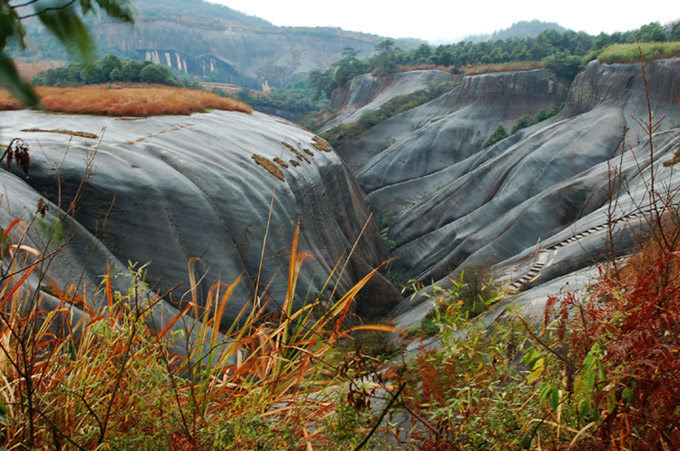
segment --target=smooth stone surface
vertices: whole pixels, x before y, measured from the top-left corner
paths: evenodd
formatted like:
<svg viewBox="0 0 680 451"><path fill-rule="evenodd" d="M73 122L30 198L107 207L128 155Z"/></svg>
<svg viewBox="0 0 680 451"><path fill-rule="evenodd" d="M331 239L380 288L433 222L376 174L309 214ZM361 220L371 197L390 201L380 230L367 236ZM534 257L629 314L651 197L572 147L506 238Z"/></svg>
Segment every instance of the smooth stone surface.
<svg viewBox="0 0 680 451"><path fill-rule="evenodd" d="M357 184L335 152L322 152L313 146L314 135L280 119L265 115L218 111L190 116L166 116L130 120L21 111L0 113L1 138L20 137L30 144L32 158L28 184L57 204L68 205L80 186L88 155L94 154L94 172L73 217L124 265L126 261L148 263L148 277L161 291L182 282L176 297L182 296L182 304L190 299L188 262L200 258L193 268L196 274L198 301L203 302L211 286L218 281L229 283L242 277L222 320L227 326L251 298L260 272L258 294L273 310L282 303L288 287L288 261L296 223L300 221L299 251L310 255L302 266L296 292L297 307L308 295L311 301L320 293L329 277L333 280L323 296L329 296L333 286L338 285L336 296L345 292L386 258L386 250ZM358 296L356 310L368 316L382 315L402 298L396 290L378 274L369 283L363 296ZM272 161L279 157L289 168L278 166L286 180L282 181L254 161L254 154ZM29 128L93 132L99 139L66 136L62 134L22 132ZM356 240L360 240L340 278L340 269L331 277L336 263L345 261ZM96 261L91 270L104 275L105 266ZM265 233L264 258L259 272Z"/></svg>

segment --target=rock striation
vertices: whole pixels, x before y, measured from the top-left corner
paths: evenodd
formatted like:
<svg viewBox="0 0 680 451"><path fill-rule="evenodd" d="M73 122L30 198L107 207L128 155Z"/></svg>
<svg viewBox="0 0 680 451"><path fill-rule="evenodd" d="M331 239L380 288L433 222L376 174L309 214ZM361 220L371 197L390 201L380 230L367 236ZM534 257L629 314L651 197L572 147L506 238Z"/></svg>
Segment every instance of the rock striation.
<svg viewBox="0 0 680 451"><path fill-rule="evenodd" d="M663 119L654 135L655 150L654 161L650 161L648 140L634 118L647 119L647 102L640 64L608 65L592 62L574 79L561 114L517 132L487 149L482 146L491 132L501 122L509 131L519 116L557 105L563 99L556 80L545 70L466 77L458 87L435 100L379 124L354 141L344 143L339 150L355 172L373 210L389 220L388 238L395 243L393 270L404 280L415 278L424 281L445 279L451 272L470 265L495 265L507 280L519 278L531 270L538 253L551 251L526 279L536 284L597 261L608 248L602 225L607 223L607 209L612 195L617 203L614 219L622 247L629 247L635 234L629 225L644 226L645 219L630 216L643 201L650 169L654 166L657 182L676 187L675 171L662 166L679 149L680 108L674 94L680 87L680 58L647 63L646 70L650 101L656 120ZM623 175L625 183L613 190L609 182L613 167Z"/></svg>
<svg viewBox="0 0 680 451"><path fill-rule="evenodd" d="M249 114L217 111L204 114L142 118L110 118L48 114L30 111L0 112L3 140L19 136L31 146L31 168L26 183L56 205L67 207L80 188L87 164L93 156L94 170L72 216L75 235L90 234L86 244L73 243L75 258L64 263L64 274L57 279L61 283L72 282L74 268L82 268L93 242L104 251L100 259L89 263L88 270L94 279L106 271L104 254L123 269L127 262L148 263L148 279L161 292L181 281L176 298L189 299L190 271L195 273L200 300L215 282L229 283L243 277L221 321L228 326L245 303L252 300L255 285L259 280L258 295L271 301L272 310L282 303L287 291L288 258L297 221L301 222L299 250L310 255L302 267L296 295L298 306L307 297L328 296L335 285L339 296L386 259L386 250L360 190L341 159L317 136L282 120L259 113ZM368 316L385 313L402 297L379 273L372 280L355 306L357 311ZM11 192L7 196L27 211L35 208L35 199L23 202ZM340 270L356 240L360 240L341 274ZM3 179L19 177L3 172ZM190 269L188 265L195 259L201 259ZM322 289L330 277L330 288Z"/></svg>
<svg viewBox="0 0 680 451"><path fill-rule="evenodd" d="M548 109L560 103L563 94L553 74L545 70L536 70L527 72L489 74L465 77L457 87L434 100L381 123L356 140L346 142L337 150L354 170L374 209L391 218L404 209L419 203L444 184L465 173L476 159L485 142L499 123L510 129L519 116L536 114L540 109ZM439 174L445 169L455 173Z"/></svg>
<svg viewBox="0 0 680 451"><path fill-rule="evenodd" d="M384 104L397 97L422 92L434 87L456 83L460 77L441 70L416 70L382 77L378 77L371 74L363 74L352 79L348 84L333 91L331 102L332 107L340 112L336 116L323 126L320 131L325 131L339 125L352 123L358 121L362 114L368 111L377 110Z"/></svg>

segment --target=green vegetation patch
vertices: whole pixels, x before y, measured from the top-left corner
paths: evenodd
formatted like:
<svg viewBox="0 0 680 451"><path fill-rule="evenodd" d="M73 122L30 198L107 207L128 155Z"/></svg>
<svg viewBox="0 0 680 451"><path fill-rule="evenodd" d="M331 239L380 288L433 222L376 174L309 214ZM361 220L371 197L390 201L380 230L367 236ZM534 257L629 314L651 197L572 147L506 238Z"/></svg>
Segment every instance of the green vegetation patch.
<svg viewBox="0 0 680 451"><path fill-rule="evenodd" d="M623 44L614 44L604 49L598 56L598 62L606 64L619 63L634 63L639 61L641 50L644 61L649 61L674 57L680 57L680 42L674 42L629 43Z"/></svg>
<svg viewBox="0 0 680 451"><path fill-rule="evenodd" d="M109 55L95 62L73 63L66 66L54 68L40 73L33 78L32 83L39 86L72 87L95 84L116 83L137 83L158 84L171 86L197 89L201 87L194 81L178 79L169 68L147 61L121 60L116 55Z"/></svg>
<svg viewBox="0 0 680 451"><path fill-rule="evenodd" d="M425 103L437 97L447 90L452 88L452 85L434 85L430 88L413 93L396 97L385 103L377 110L372 110L364 112L357 122L337 126L326 132L321 135L332 145L336 147L342 144L346 141L357 137L376 125L393 117Z"/></svg>
<svg viewBox="0 0 680 451"><path fill-rule="evenodd" d="M488 138L484 145L485 148L490 146L508 137L509 135L506 130L503 124L499 124L492 134Z"/></svg>
<svg viewBox="0 0 680 451"><path fill-rule="evenodd" d="M261 166L281 181L285 181L285 177L280 167L270 160L258 154L254 154L252 157L257 164Z"/></svg>
<svg viewBox="0 0 680 451"><path fill-rule="evenodd" d="M555 106L548 110L541 109L535 116L526 115L520 116L515 124L512 129L510 134L513 134L522 129L543 121L548 119L556 115L564 108L565 102L563 102L560 104Z"/></svg>

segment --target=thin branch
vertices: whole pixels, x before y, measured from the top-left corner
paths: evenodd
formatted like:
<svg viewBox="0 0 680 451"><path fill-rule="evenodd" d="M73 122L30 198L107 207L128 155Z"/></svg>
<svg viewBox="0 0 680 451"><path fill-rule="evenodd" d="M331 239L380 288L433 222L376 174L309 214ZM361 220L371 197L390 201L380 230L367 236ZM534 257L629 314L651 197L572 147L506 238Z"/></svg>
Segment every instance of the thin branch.
<svg viewBox="0 0 680 451"><path fill-rule="evenodd" d="M10 8L15 9L17 9L23 7L28 6L32 4L36 3L40 0L31 0L27 2L22 4L16 5L10 5Z"/></svg>
<svg viewBox="0 0 680 451"><path fill-rule="evenodd" d="M19 20L24 20L32 17L36 17L41 15L49 11L62 10L69 8L70 6L76 2L76 0L70 0L69 2L65 4L60 6L48 7L32 14L30 14L25 16L21 16L20 15Z"/></svg>
<svg viewBox="0 0 680 451"><path fill-rule="evenodd" d="M405 388L406 384L402 382L402 383L397 391L387 404L383 410L378 420L375 424L371 430L361 443L354 448L354 451L357 451L364 447L366 444L376 431L379 426L382 422L387 413L390 409L403 390Z"/></svg>

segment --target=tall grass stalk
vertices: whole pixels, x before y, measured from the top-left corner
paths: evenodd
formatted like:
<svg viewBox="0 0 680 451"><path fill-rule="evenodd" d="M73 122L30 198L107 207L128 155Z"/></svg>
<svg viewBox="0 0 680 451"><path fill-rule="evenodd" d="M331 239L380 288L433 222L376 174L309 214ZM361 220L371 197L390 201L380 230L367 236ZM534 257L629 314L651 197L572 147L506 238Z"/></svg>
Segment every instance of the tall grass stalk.
<svg viewBox="0 0 680 451"><path fill-rule="evenodd" d="M351 374L331 362L330 354L337 353L337 342L355 331L373 328L364 325L347 328L342 325L358 292L378 270L372 271L320 313L320 301L298 305L295 295L299 275L307 255L298 250L299 224L295 229L289 262L287 295L276 315L268 314L269 301L244 303L235 322L225 329L220 326L220 319L242 279L213 285L203 300L198 298L200 278L195 273L196 259L188 262L191 285L185 307L164 324L155 324L154 308L163 300L145 285L144 267L130 266L128 292L115 291L110 269L93 299L72 288L65 289L52 282L47 294L41 279L31 282L46 254L21 243L26 230L17 236L19 225L34 226L16 219L2 233L4 248L0 290L0 445L9 449L70 447L75 449L140 448L196 449L292 448L328 443L328 430L320 426L333 413L344 384L353 383ZM343 264L339 262L325 284L327 288ZM393 329L383 325L375 328L384 331Z"/></svg>

